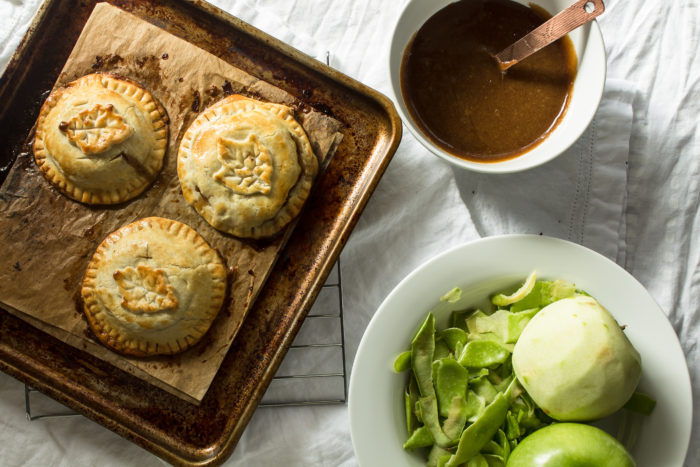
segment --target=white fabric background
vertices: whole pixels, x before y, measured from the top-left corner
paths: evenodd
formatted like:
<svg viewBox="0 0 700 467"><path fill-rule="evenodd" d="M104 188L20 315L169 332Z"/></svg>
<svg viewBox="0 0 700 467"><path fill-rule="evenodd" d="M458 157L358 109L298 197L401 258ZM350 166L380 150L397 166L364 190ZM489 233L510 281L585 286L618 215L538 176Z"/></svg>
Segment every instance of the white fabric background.
<svg viewBox="0 0 700 467"><path fill-rule="evenodd" d="M700 60L696 57L700 38L700 5L697 0L649 0L642 2L607 0L607 12L599 19L608 52L608 79L603 100L593 124L568 152L549 164L525 173L501 176L479 175L455 169L425 151L405 130L403 140L341 256L344 291L347 362L350 370L362 333L378 305L400 279L425 260L444 249L483 236L505 233L538 233L565 238L587 246L617 261L643 283L668 315L682 343L690 370L695 404L694 429L686 466L700 465L700 350L697 343L700 332L700 165ZM321 57L330 50L332 66L388 95L385 49L403 2L388 0L215 0L216 5L313 56ZM0 372L0 464L9 465L160 465L163 461L81 416L28 422L24 416L23 385ZM226 465L356 465L350 439L347 406L258 410ZM0 0L0 70L10 57L39 2L35 0Z"/></svg>

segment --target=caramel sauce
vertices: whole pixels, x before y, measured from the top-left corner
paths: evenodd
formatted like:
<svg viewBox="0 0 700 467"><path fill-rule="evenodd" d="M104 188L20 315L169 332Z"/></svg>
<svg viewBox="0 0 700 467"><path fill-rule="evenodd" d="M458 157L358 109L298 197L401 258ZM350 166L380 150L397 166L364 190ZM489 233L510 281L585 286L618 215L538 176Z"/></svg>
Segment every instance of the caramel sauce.
<svg viewBox="0 0 700 467"><path fill-rule="evenodd" d="M532 4L528 7L509 0L460 0L438 11L423 25L406 48L401 66L401 89L410 114L421 130L433 143L449 153L464 159L480 162L495 162L510 159L522 154L543 141L557 125L566 111L576 74L577 59L573 44L567 36L544 48L502 73L493 56L547 20L550 16L544 9Z"/></svg>

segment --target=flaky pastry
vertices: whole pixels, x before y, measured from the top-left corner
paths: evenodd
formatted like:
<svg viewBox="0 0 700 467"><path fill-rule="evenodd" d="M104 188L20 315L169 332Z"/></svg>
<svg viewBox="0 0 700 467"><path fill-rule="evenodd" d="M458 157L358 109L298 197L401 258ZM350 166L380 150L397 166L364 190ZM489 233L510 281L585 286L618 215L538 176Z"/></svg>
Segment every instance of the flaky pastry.
<svg viewBox="0 0 700 467"><path fill-rule="evenodd" d="M206 109L195 119L183 136L178 153L178 174L184 197L208 223L217 229L240 237L251 238L268 237L278 232L298 214L309 193L318 169L318 162L304 130L295 119L291 109L283 105L263 102L233 94Z"/></svg>
<svg viewBox="0 0 700 467"><path fill-rule="evenodd" d="M34 155L38 166L49 182L70 198L88 204L116 204L133 198L143 192L154 179L162 167L168 139L168 119L164 110L145 88L126 79L103 73L97 73L84 76L53 91L42 106L37 123L34 145Z"/></svg>
<svg viewBox="0 0 700 467"><path fill-rule="evenodd" d="M195 344L206 333L222 305L226 291L226 270L217 252L209 246L201 236L190 227L177 221L151 216L132 223L110 234L98 247L86 270L81 289L84 310L91 328L97 338L110 348L127 355L144 356L179 353Z"/></svg>

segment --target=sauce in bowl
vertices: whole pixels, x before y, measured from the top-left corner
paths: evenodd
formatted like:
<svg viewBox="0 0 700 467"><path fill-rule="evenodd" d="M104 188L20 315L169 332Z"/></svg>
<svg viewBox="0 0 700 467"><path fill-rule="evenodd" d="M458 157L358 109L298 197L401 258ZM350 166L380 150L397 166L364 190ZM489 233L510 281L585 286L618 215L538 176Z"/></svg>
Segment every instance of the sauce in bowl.
<svg viewBox="0 0 700 467"><path fill-rule="evenodd" d="M401 64L401 90L411 116L423 133L435 144L447 152L463 159L479 162L497 162L521 155L544 140L565 114L576 74L577 57L572 42L567 36L537 52L503 73L493 56L550 18L548 13L535 5L528 7L509 0L461 0L447 6L429 18L415 35L407 47Z"/></svg>

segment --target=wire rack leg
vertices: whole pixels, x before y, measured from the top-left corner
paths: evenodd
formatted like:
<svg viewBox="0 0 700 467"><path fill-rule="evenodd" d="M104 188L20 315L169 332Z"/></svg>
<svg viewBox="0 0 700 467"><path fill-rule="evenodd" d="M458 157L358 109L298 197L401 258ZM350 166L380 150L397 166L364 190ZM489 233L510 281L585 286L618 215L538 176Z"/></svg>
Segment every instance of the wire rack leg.
<svg viewBox="0 0 700 467"><path fill-rule="evenodd" d="M35 415L32 412L31 394L40 392L24 384L25 408L25 413L28 421L32 421L44 418L60 417L81 415L80 414L67 408L65 411L59 412L51 412Z"/></svg>

